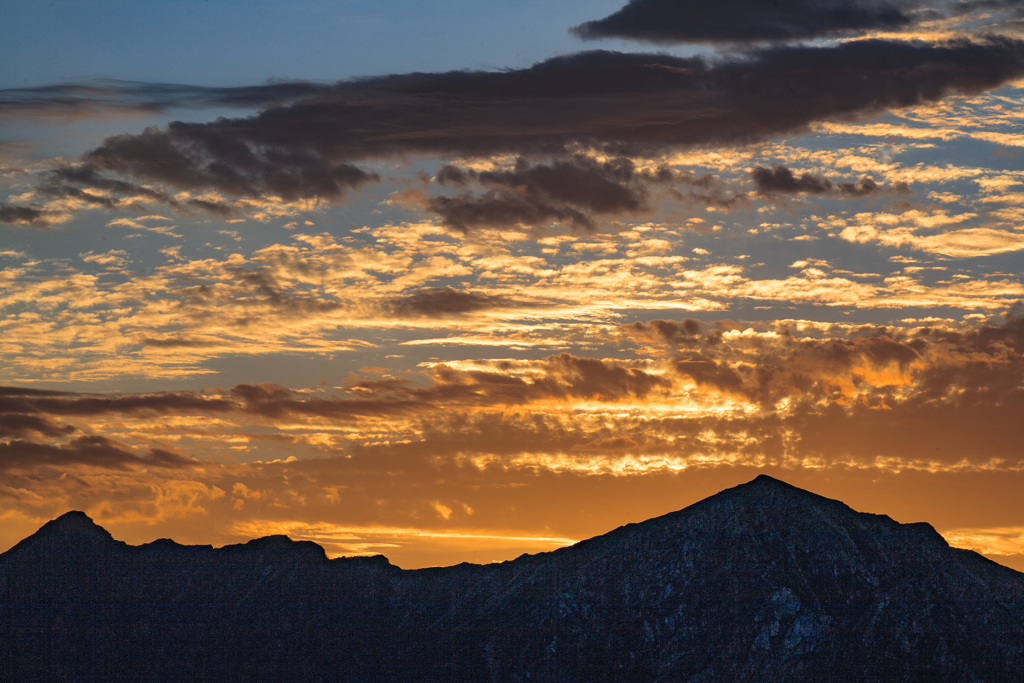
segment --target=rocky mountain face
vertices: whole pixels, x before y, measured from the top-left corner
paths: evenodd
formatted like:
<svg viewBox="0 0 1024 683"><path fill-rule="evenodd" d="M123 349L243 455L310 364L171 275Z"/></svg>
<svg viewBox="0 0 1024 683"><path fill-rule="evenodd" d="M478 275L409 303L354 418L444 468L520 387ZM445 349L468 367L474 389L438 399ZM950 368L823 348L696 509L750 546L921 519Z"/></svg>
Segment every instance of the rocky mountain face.
<svg viewBox="0 0 1024 683"><path fill-rule="evenodd" d="M228 547L182 546L166 539L137 547L120 543L81 512L68 513L0 556L0 679L12 681L241 681L534 682L662 681L683 682L1019 682L1024 677L1024 576L971 552L952 548L927 524L900 525L888 517L855 512L846 506L763 476L684 509L552 552L501 563L403 571L381 557L328 560L320 546L276 536Z"/></svg>

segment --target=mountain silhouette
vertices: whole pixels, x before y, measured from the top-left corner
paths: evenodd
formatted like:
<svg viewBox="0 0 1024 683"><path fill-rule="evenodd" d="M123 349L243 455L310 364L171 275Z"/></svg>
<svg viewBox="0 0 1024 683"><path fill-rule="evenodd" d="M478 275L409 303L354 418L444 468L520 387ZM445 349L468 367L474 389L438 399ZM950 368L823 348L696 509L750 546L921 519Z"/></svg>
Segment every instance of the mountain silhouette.
<svg viewBox="0 0 1024 683"><path fill-rule="evenodd" d="M402 571L382 557L328 559L319 545L273 536L222 548L181 545L166 539L135 547L119 542L81 512L66 513L0 556L0 672L4 681L178 681L597 682L601 681L758 682L1017 682L1024 671L1024 576L970 551L951 548L929 524L900 524L883 515L866 514L763 475L682 510L550 552L500 563Z"/></svg>

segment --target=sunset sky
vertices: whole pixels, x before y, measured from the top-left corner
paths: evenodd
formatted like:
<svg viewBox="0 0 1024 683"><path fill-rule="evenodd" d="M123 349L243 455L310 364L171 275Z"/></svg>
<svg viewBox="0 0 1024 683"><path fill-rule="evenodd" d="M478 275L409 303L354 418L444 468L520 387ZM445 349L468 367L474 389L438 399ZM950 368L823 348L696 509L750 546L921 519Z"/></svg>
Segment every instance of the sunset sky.
<svg viewBox="0 0 1024 683"><path fill-rule="evenodd" d="M329 555L384 554L404 568L502 560L551 549L674 510L764 473L900 522L928 521L952 543L1024 571L1024 4L1019 0L558 0L473 1L215 0L8 2L0 18L0 552L67 510L83 510L121 541L228 544L278 532L323 544Z"/></svg>

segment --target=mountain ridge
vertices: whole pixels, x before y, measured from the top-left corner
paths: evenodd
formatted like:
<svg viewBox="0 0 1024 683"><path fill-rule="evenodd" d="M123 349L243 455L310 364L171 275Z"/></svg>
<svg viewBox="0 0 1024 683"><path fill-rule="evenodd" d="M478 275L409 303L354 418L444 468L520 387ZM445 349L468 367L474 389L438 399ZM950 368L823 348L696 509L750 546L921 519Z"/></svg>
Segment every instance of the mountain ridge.
<svg viewBox="0 0 1024 683"><path fill-rule="evenodd" d="M1016 681L1024 664L1024 575L968 551L953 548L927 523L901 524L886 516L860 513L838 502L763 475L682 509L562 548L501 563L402 570L381 557L327 559L320 545L276 536L220 548L178 545L168 539L133 547L103 535L84 513L65 514L0 557L1 674L19 680L103 680L129 669L136 680L336 680L338 671L349 672L345 680L404 681ZM49 656L55 644L74 655L58 661Z"/></svg>
<svg viewBox="0 0 1024 683"><path fill-rule="evenodd" d="M551 551L521 555L508 563L528 557L540 557L578 547L638 526L668 522L680 515L691 514L705 506L740 496L747 498L758 496L773 500L780 494L839 508L860 515L870 515L909 528L919 526L924 533L930 532L948 546L948 542L928 522L898 523L889 516L855 511L841 501L816 494L765 474L761 474L750 481L723 490L685 508L639 522L628 523L605 533ZM6 551L11 552L27 542L35 543L44 540L76 538L82 540L89 538L102 542L113 542L129 548L147 548L156 544L172 544L178 548L206 548L231 552L261 549L277 552L311 546L324 550L313 541L296 541L283 534L269 535L215 548L208 544L186 545L164 538L133 546L113 538L110 532L98 524L83 511L71 510L46 523L36 532ZM353 559L361 557L387 558L383 555L369 556L343 556L335 559ZM420 569L435 569L444 567L426 567Z"/></svg>

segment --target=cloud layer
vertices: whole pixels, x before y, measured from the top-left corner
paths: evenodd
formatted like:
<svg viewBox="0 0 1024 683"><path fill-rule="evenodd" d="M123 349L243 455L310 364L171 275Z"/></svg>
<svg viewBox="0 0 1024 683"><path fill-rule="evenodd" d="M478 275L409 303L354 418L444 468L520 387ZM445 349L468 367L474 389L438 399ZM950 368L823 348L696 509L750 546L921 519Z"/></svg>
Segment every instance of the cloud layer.
<svg viewBox="0 0 1024 683"><path fill-rule="evenodd" d="M876 0L783 0L772 2L757 0L728 0L724 2L703 2L699 0L631 0L623 8L603 19L585 22L570 31L582 39L621 38L656 43L730 43L756 41L805 39L838 34L858 33L874 29L894 29L906 27L913 21L904 9L917 3Z"/></svg>
<svg viewBox="0 0 1024 683"><path fill-rule="evenodd" d="M615 154L657 153L695 146L740 144L804 130L814 122L833 121L941 100L948 95L983 92L1024 74L1024 44L1006 38L934 45L868 40L827 47L776 47L722 60L594 51L553 58L526 69L495 72L414 73L345 82L283 106L271 106L254 116L203 123L174 122L166 128L112 137L83 156L81 165L54 170L39 191L115 208L139 194L171 203L170 195L152 184L178 191L223 193L238 197L280 197L286 200L339 199L352 189L381 180L378 174L354 164L411 155L477 157L500 154L565 155L584 148ZM528 222L554 219L588 225L572 202L594 203L562 182L573 166L579 178L616 170L584 169L570 159L549 167L517 170L535 196L514 206L515 196L499 192L468 203L460 198L435 198L432 208L454 225L506 220L504 213ZM4 206L3 218L9 222L39 224L47 220L38 207ZM624 208L642 204L635 187ZM515 179L493 176L480 179L500 185ZM194 207L225 211L215 202Z"/></svg>
<svg viewBox="0 0 1024 683"><path fill-rule="evenodd" d="M314 94L328 87L321 84L298 81L272 83L255 86L213 88L180 84L150 83L102 79L84 83L70 83L35 87L0 89L0 116L80 118L100 118L124 115L152 114L173 109L237 108L249 109L281 104Z"/></svg>

